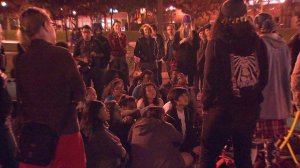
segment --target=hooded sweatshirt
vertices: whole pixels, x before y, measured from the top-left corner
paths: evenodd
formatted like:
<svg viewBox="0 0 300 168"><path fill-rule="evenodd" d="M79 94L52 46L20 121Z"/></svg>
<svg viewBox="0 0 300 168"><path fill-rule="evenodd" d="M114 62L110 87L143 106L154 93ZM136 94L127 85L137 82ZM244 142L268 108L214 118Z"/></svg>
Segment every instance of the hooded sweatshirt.
<svg viewBox="0 0 300 168"><path fill-rule="evenodd" d="M131 145L131 157L132 161L131 168L184 168L184 162L182 158L178 148L175 147L178 146L182 143L183 139L182 135L170 124L162 121L158 119L150 118L143 118L135 123L131 130L129 134L129 142Z"/></svg>
<svg viewBox="0 0 300 168"><path fill-rule="evenodd" d="M264 100L261 105L260 119L285 119L289 117L289 114L292 108L291 102L292 102L291 98L290 89L290 55L288 47L284 40L276 33L271 33L267 34L260 35L267 49L268 67L268 83L263 91Z"/></svg>

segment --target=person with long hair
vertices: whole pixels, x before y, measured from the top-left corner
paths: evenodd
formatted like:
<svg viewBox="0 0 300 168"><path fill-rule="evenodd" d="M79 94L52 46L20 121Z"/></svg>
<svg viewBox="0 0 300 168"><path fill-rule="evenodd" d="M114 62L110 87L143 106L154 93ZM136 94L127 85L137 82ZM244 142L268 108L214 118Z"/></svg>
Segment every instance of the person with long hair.
<svg viewBox="0 0 300 168"><path fill-rule="evenodd" d="M177 69L178 71L183 73L188 76L188 82L189 86L193 86L195 85L194 80L196 74L197 64L197 51L199 47L199 38L196 32L193 30L192 25L192 20L190 15L184 15L181 26L180 27L176 33L174 37L173 48L175 50L176 54Z"/></svg>
<svg viewBox="0 0 300 168"><path fill-rule="evenodd" d="M20 28L19 33L20 43L24 49L24 53L20 55L16 58L16 79L18 104L23 107L16 116L21 119L20 126L26 129L31 123L32 128L41 129L37 125L47 128L59 135L57 144L53 146L55 153L52 159L47 167L52 168L60 167L73 168L85 168L85 155L83 141L79 129L77 114L77 110L72 106L78 104L77 108L81 108L85 97L85 86L70 52L63 48L55 46L56 38L56 33L51 19L48 13L43 9L35 7L24 9L20 16ZM27 158L23 158L19 168L41 168L44 166L38 166L38 163L24 163ZM28 138L22 140L22 136L20 136L19 142L27 142ZM28 152L24 149L18 151L22 154ZM30 143L38 139L32 137ZM39 134L33 134L41 138ZM37 146L41 143L35 143Z"/></svg>
<svg viewBox="0 0 300 168"><path fill-rule="evenodd" d="M135 79L134 80L132 86L133 90L132 92L132 96L136 98L137 99L141 98L141 94L142 86L147 83L152 82L154 82L154 75L152 71L145 69L147 70L145 70Z"/></svg>
<svg viewBox="0 0 300 168"><path fill-rule="evenodd" d="M124 85L123 80L122 80L118 78L117 78L113 80L112 80L106 88L104 89L103 98L105 102L114 100L118 102L119 102L119 101L124 94L125 90L124 92Z"/></svg>
<svg viewBox="0 0 300 168"><path fill-rule="evenodd" d="M153 105L162 107L164 104L163 100L160 98L159 97L159 93L155 84L153 83L147 83L143 85L141 92L141 97L137 102L137 108L140 109L144 109L142 108L146 107L150 105Z"/></svg>
<svg viewBox="0 0 300 168"><path fill-rule="evenodd" d="M113 24L113 28L112 32L108 35L108 39L111 49L111 58L109 66L109 69L112 69L120 71L122 74L121 76L125 78L123 80L125 85L129 86L130 81L129 80L129 72L128 65L126 60L126 56L127 50L126 52L127 42L127 37L125 34L121 32L121 22L117 20L115 20Z"/></svg>
<svg viewBox="0 0 300 168"><path fill-rule="evenodd" d="M157 85L159 83L158 74L158 67L156 62L158 53L158 46L155 40L151 35L153 31L151 26L149 24L145 24L141 26L140 31L140 32L142 36L137 40L136 45L134 51L134 55L140 59L140 63L139 64L141 71L143 71L147 69L152 71L154 75L154 80Z"/></svg>
<svg viewBox="0 0 300 168"><path fill-rule="evenodd" d="M274 144L277 138L281 138L287 133L286 122L287 118L289 118L292 110L292 100L290 84L290 54L289 49L285 41L276 32L276 25L271 15L266 13L259 13L255 18L254 22L257 28L259 36L260 36L267 48L267 55L269 63L268 78L268 83L263 91L263 95L265 98L261 105L261 110L259 120L257 124L256 134L256 138L260 139L264 141L265 153L265 157L266 167L272 167L275 165L272 161L275 157L273 155L275 148Z"/></svg>
<svg viewBox="0 0 300 168"><path fill-rule="evenodd" d="M181 154L177 147L183 142L182 136L172 125L168 123L163 120L164 111L161 107L153 106L149 106L145 108L142 114L142 118L137 121L132 127L128 139L131 146L131 163L130 167L133 168L183 168L188 165L187 160L183 159L185 154Z"/></svg>
<svg viewBox="0 0 300 168"><path fill-rule="evenodd" d="M84 119L81 124L82 133L86 140L85 146L86 148L87 164L87 168L118 168L122 164L122 160L126 157L126 151L122 145L119 138L109 131L107 125L107 121L109 121L111 117L105 106L102 102L98 101L91 101L89 105L89 109Z"/></svg>
<svg viewBox="0 0 300 168"><path fill-rule="evenodd" d="M234 151L234 160L236 168L252 168L252 163L250 153L253 135L260 111L260 105L264 99L262 92L268 81L268 61L266 55L266 47L262 41L257 35L253 24L247 15L247 7L242 0L228 0L223 3L218 17L214 25L212 37L207 46L205 59L204 81L202 101L203 105L203 121L201 141L200 168L211 168L216 166L216 160L219 156L223 148L227 143L229 138L231 138Z"/></svg>

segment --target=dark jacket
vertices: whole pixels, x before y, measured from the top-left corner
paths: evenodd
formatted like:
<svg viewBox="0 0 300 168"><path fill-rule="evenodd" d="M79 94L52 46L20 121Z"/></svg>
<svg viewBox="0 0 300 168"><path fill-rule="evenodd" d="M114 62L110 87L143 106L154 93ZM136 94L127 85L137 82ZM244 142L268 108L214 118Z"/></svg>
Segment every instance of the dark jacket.
<svg viewBox="0 0 300 168"><path fill-rule="evenodd" d="M177 150L177 146L182 143L182 135L170 124L157 119L152 118L150 119L142 118L135 123L132 128L128 140L131 145L131 156L132 162L130 167L133 168L184 168L184 162L178 149Z"/></svg>
<svg viewBox="0 0 300 168"><path fill-rule="evenodd" d="M157 59L159 59L163 58L165 54L164 43L164 39L161 34L157 34L155 39L158 47L158 54Z"/></svg>
<svg viewBox="0 0 300 168"><path fill-rule="evenodd" d="M200 137L196 137L196 131L198 131L193 128L193 115L191 110L188 109L190 108L185 108L184 113L185 117L186 129L184 141L180 147L180 151L184 152L188 152L191 153L194 147L195 147L201 144L197 144L197 139L200 139ZM182 133L182 125L181 121L178 117L176 106L172 105L172 108L166 112L165 117L165 121L166 121L171 124L176 128L176 130Z"/></svg>
<svg viewBox="0 0 300 168"><path fill-rule="evenodd" d="M239 49L238 47L233 48L241 53L239 54L235 54L231 52L231 47L225 39L216 38L208 42L206 53L203 95L202 102L203 100L203 109L206 110L214 106L226 106L241 102L241 101L248 104L259 104L263 101L262 91L267 82L268 74L268 66L266 54L266 48L262 41L259 37L255 37L255 41L254 45L240 45Z"/></svg>
<svg viewBox="0 0 300 168"><path fill-rule="evenodd" d="M106 38L104 36L102 40L101 38L101 41L95 38L93 38L89 41L85 41L84 39L79 40L75 46L73 55L75 59L78 57L82 57L80 58L86 57L89 59L89 63L87 64L83 63L78 63L82 66L86 66L89 65L91 68L102 69L106 68L109 62L110 58L110 47L108 42ZM91 56L90 53L92 52L96 52L96 56Z"/></svg>
<svg viewBox="0 0 300 168"><path fill-rule="evenodd" d="M85 146L86 150L87 164L87 168L117 168L121 164L122 156L126 152L120 141L120 139L111 133L108 129L103 127L104 128L98 128L93 135L84 135L87 141Z"/></svg>
<svg viewBox="0 0 300 168"><path fill-rule="evenodd" d="M111 55L115 57L125 57L126 55L127 36L126 35L122 33L121 36L122 37L118 37L117 33L113 32L108 35L108 39L111 49Z"/></svg>
<svg viewBox="0 0 300 168"><path fill-rule="evenodd" d="M140 58L140 66L143 68L154 69L156 64L155 62L157 58L158 52L158 48L154 38L151 37L149 38L142 37L137 40L136 45L134 51L134 55Z"/></svg>
<svg viewBox="0 0 300 168"><path fill-rule="evenodd" d="M62 120L65 115L69 116L65 122L64 128L61 132L63 134L71 134L79 131L77 117L77 113L73 107L72 102L83 101L85 98L85 87L78 71L75 63L70 53L66 49L55 46L41 39L32 40L31 45L25 53L16 57L16 79L18 99L22 101L22 109L18 116L22 118L24 122L31 121L40 122L49 125L54 130L60 132Z"/></svg>
<svg viewBox="0 0 300 168"><path fill-rule="evenodd" d="M5 71L6 67L6 59L4 47L1 45L0 52L0 70Z"/></svg>
<svg viewBox="0 0 300 168"><path fill-rule="evenodd" d="M197 58L197 51L199 47L199 38L196 32L194 30L193 33L193 40L190 42L185 42L181 44L180 43L181 39L182 40L180 37L180 32L176 32L175 37L174 35L173 49L174 49L176 53L177 69L181 72L186 74L191 73L195 74L197 71L196 72Z"/></svg>

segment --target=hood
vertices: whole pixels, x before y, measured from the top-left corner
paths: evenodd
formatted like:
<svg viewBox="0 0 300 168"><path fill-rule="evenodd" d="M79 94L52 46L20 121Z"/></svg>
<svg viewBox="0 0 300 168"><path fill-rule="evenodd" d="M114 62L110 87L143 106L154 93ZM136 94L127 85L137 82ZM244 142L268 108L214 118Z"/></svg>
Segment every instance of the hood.
<svg viewBox="0 0 300 168"><path fill-rule="evenodd" d="M145 135L151 132L154 132L159 131L159 126L163 121L156 119L155 119L144 118L136 122L133 128L137 133L141 136Z"/></svg>
<svg viewBox="0 0 300 168"><path fill-rule="evenodd" d="M264 41L266 43L269 45L270 45L274 48L281 48L281 47L286 45L286 43L283 38L276 33L272 33L268 34L264 34L260 36Z"/></svg>

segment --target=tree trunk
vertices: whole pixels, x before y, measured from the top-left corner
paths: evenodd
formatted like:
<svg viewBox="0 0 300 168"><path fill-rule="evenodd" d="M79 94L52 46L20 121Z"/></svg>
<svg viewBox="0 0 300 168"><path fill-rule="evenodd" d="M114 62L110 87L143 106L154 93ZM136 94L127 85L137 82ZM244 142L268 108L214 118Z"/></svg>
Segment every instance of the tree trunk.
<svg viewBox="0 0 300 168"><path fill-rule="evenodd" d="M158 29L158 32L161 33L162 33L163 27L163 0L158 0L157 9L157 17L158 27L157 25Z"/></svg>

